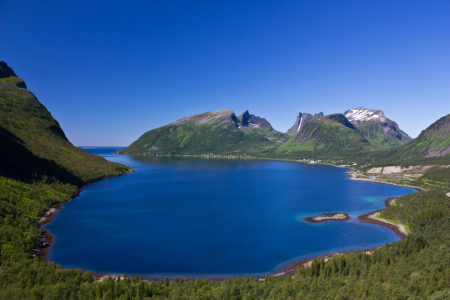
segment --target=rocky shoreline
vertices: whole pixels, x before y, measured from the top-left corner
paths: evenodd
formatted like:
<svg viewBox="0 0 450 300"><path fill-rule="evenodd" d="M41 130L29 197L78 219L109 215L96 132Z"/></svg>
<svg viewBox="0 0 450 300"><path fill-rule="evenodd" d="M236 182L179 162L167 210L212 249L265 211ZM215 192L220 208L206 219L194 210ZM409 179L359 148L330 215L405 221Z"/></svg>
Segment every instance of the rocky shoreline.
<svg viewBox="0 0 450 300"><path fill-rule="evenodd" d="M36 223L37 227L38 227L40 240L38 241L37 246L34 251L33 257L38 257L40 261L45 262L47 261L46 258L50 246L53 240L51 234L47 231L41 228L42 226L50 222L51 222L53 216L55 212L56 212L62 208L61 204L71 201L78 197L83 190L82 189L78 189L75 195L69 198L60 201L54 204L47 210L43 214L40 221ZM125 173L120 175L113 175L108 177L116 177L124 175L131 173L136 172L135 170L131 169L131 171ZM105 176L101 178L84 184L89 184L100 180L106 178Z"/></svg>
<svg viewBox="0 0 450 300"><path fill-rule="evenodd" d="M358 219L361 222L374 224L386 227L392 230L393 231L403 239L407 237L407 233L405 229L402 225L398 225L384 220L375 218L375 216L379 214L383 209L382 209L375 211L359 216ZM394 202L396 198L389 198L385 200L385 207L391 206Z"/></svg>

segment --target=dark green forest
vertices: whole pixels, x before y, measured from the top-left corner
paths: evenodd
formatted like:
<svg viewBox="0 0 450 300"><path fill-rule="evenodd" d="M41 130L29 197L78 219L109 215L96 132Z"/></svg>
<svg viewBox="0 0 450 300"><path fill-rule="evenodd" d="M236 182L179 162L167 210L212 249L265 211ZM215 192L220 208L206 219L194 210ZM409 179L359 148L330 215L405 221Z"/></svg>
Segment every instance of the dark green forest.
<svg viewBox="0 0 450 300"><path fill-rule="evenodd" d="M117 278L107 278L100 282L95 281L92 273L69 269L64 269L52 263L43 263L29 257L36 242L32 233L37 229L25 221L27 207L21 201L9 203L9 210L14 213L2 218L5 224L6 218L12 226L8 226L10 232L9 241L5 241L5 232L2 233L2 262L0 276L0 299L7 299L447 299L450 295L450 202L443 189L437 188L432 190L404 196L397 199L396 204L385 209L382 213L382 217L401 221L408 225L412 232L405 240L378 247L370 253L360 252L349 253L335 257L326 262L322 259L316 259L310 269L298 270L294 276L275 277L267 277L262 281L255 278L230 278L222 281L202 280L188 281L181 279L173 281L164 278L160 281L148 282L138 276ZM26 185L21 187L20 192L30 187ZM49 195L59 188L54 188ZM51 200L42 198L43 202Z"/></svg>

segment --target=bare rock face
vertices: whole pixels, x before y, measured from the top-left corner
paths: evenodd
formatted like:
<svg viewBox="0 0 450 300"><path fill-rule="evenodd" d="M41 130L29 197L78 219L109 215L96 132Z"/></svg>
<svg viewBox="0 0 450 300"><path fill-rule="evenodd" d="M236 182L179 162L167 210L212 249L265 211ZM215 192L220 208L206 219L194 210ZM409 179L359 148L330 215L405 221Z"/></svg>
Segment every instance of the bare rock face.
<svg viewBox="0 0 450 300"><path fill-rule="evenodd" d="M0 78L6 78L13 77L17 77L17 76L11 67L8 66L5 61L0 61Z"/></svg>
<svg viewBox="0 0 450 300"><path fill-rule="evenodd" d="M214 111L201 114L197 114L186 117L178 120L169 125L176 125L178 126L184 124L204 125L207 124L215 123L221 126L233 124L235 123L236 117L234 113L229 109Z"/></svg>
<svg viewBox="0 0 450 300"><path fill-rule="evenodd" d="M323 112L322 112L312 115L308 113L303 113L299 112L296 119L294 125L285 133L291 136L293 136L298 132L299 132L302 127L307 123L313 119L319 117L323 117Z"/></svg>
<svg viewBox="0 0 450 300"><path fill-rule="evenodd" d="M437 157L446 155L450 153L450 144L448 141L448 137L450 134L450 114L441 119L432 126L422 133L423 137L432 141L434 140L434 143L428 148L427 149L427 153L424 157Z"/></svg>
<svg viewBox="0 0 450 300"><path fill-rule="evenodd" d="M252 114L250 114L248 110L244 112L244 113L237 117L240 122L244 127L257 128L270 128L271 131L273 129L271 125L265 118L261 118Z"/></svg>

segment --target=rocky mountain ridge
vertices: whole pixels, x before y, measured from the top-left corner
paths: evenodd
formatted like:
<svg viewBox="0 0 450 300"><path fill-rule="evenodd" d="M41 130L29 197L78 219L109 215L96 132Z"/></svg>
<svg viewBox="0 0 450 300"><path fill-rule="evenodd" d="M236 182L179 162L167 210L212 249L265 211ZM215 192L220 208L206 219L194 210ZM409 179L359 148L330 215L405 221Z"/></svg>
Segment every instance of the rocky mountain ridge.
<svg viewBox="0 0 450 300"><path fill-rule="evenodd" d="M24 81L16 75L13 69L7 65L5 61L0 61L0 87L3 86L12 86L27 89L27 87Z"/></svg>
<svg viewBox="0 0 450 300"><path fill-rule="evenodd" d="M399 128L397 123L387 118L382 110L375 110L361 107L345 111L344 116L352 123L353 123L356 127L372 145L386 149L400 146L412 140L412 138Z"/></svg>
<svg viewBox="0 0 450 300"><path fill-rule="evenodd" d="M322 112L312 115L308 113L303 113L299 112L293 126L285 133L290 136L294 136L297 132L299 132L303 126L314 118L321 117L323 116L323 112Z"/></svg>

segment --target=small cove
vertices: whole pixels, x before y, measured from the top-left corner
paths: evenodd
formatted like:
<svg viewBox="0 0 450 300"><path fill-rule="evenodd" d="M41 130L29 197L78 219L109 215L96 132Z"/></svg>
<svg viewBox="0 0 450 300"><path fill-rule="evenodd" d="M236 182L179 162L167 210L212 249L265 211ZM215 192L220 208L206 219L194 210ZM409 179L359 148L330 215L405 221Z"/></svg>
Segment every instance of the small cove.
<svg viewBox="0 0 450 300"><path fill-rule="evenodd" d="M253 160L240 160L114 155L111 148L97 148L84 150L127 165L138 171L121 177L108 178L84 186L81 195L71 202L63 204L62 209L53 215L53 221L44 226L54 237L47 258L66 267L80 268L103 274L140 274L147 278L159 279L163 276L192 278L197 277L221 278L236 275L261 275L276 273L294 261L340 251L351 251L371 248L401 239L394 232L381 226L357 222L357 216L372 211L383 208L385 198L416 192L410 188L358 181L347 180L347 170L328 166L303 164L292 162ZM333 211L346 212L351 217L349 221L332 221L314 224L303 221L304 217Z"/></svg>

